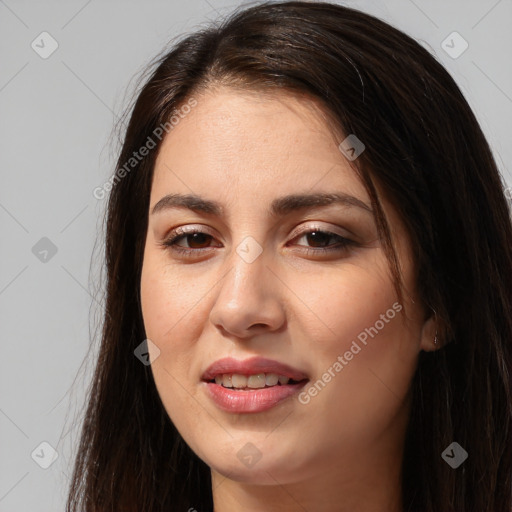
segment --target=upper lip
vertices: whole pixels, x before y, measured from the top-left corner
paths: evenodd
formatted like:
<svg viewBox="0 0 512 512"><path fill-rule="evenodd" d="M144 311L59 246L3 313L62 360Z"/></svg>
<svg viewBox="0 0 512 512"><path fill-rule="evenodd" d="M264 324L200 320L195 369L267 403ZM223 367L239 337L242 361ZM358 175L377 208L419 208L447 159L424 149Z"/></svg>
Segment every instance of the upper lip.
<svg viewBox="0 0 512 512"><path fill-rule="evenodd" d="M284 376L296 381L300 381L308 378L306 374L288 365L269 359L255 356L244 360L239 360L229 357L223 358L216 361L207 368L202 376L202 380L208 381L212 380L218 375L229 374L252 375L263 373L273 373Z"/></svg>

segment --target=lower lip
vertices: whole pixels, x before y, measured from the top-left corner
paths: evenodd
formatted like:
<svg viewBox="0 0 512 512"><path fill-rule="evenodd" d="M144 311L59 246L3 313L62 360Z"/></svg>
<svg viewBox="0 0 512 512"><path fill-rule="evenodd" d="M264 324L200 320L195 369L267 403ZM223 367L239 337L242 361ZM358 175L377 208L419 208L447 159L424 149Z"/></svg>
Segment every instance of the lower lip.
<svg viewBox="0 0 512 512"><path fill-rule="evenodd" d="M264 411L270 409L286 399L298 393L305 385L308 381L304 381L296 384L278 385L266 388L262 388L250 390L235 390L232 388L226 388L215 383L206 382L206 389L208 394L219 408L227 412L236 413L255 413Z"/></svg>

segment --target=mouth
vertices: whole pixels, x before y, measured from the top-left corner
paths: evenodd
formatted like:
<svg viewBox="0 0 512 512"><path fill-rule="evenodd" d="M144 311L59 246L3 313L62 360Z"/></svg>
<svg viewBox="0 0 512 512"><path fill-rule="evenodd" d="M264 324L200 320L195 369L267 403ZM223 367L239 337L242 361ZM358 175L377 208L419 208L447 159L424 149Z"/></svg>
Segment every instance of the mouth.
<svg viewBox="0 0 512 512"><path fill-rule="evenodd" d="M226 357L216 361L207 368L202 376L202 380L209 382L222 377L222 385L236 387L248 387L255 388L276 385L280 382L283 383L286 378L298 382L308 378L305 373L289 365L273 360L260 357L254 357L243 360L238 360L231 357ZM265 374L264 381L260 374Z"/></svg>
<svg viewBox="0 0 512 512"><path fill-rule="evenodd" d="M231 358L220 359L211 365L203 374L201 379L206 393L221 410L232 413L256 413L265 411L272 408L298 394L309 380L308 376L304 372L285 364L273 360L257 357L244 360L238 360Z"/></svg>
<svg viewBox="0 0 512 512"><path fill-rule="evenodd" d="M288 377L284 375L280 375L275 373L261 373L249 375L237 374L218 374L213 378L204 382L214 383L225 388L237 391L247 391L285 386L291 386L305 384L308 380L307 378L296 380Z"/></svg>

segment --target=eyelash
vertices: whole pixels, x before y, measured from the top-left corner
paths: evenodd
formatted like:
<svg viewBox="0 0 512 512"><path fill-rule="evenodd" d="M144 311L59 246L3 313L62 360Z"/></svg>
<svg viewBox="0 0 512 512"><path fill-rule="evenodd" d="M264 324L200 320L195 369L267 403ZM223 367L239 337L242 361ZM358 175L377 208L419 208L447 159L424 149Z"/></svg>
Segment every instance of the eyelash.
<svg viewBox="0 0 512 512"><path fill-rule="evenodd" d="M349 239L343 237L332 232L313 227L299 234L294 238L301 238L306 235L313 233L318 233L339 239L337 246L325 248L306 248L302 251L309 255L316 255L334 252L340 252L347 249L350 245L355 245L355 242ZM190 255L195 252L207 250L212 248L200 248L198 249L184 248L175 244L182 239L195 234L203 234L213 238L213 236L197 228L186 230L182 228L178 228L173 232L169 238L160 243L167 249L183 255Z"/></svg>

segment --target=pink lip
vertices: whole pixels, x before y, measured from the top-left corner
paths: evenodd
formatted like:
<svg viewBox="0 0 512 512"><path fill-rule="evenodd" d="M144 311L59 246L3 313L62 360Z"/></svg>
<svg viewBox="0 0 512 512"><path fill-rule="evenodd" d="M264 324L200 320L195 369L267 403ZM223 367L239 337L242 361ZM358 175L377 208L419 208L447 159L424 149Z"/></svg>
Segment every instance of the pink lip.
<svg viewBox="0 0 512 512"><path fill-rule="evenodd" d="M224 358L215 362L207 368L202 377L207 393L219 408L227 412L236 413L255 413L267 410L300 391L309 379L306 374L292 367L276 361L259 357L254 357L241 361L231 358ZM253 375L260 373L273 373L287 377L298 382L284 385L279 384L271 387L247 390L236 390L232 388L226 388L211 381L218 375L234 374Z"/></svg>
<svg viewBox="0 0 512 512"><path fill-rule="evenodd" d="M216 375L229 374L254 375L260 373L274 373L288 377L293 380L300 381L309 378L306 374L290 366L270 359L255 356L241 361L230 357L223 358L218 360L208 367L202 376L202 380L206 381L210 381L214 379Z"/></svg>
<svg viewBox="0 0 512 512"><path fill-rule="evenodd" d="M237 390L230 388L225 388L221 385L209 382L203 383L206 387L206 392L219 408L227 412L236 413L257 413L270 409L289 397L297 393L306 385L307 381L303 381L295 384L279 385L266 388L247 390Z"/></svg>

